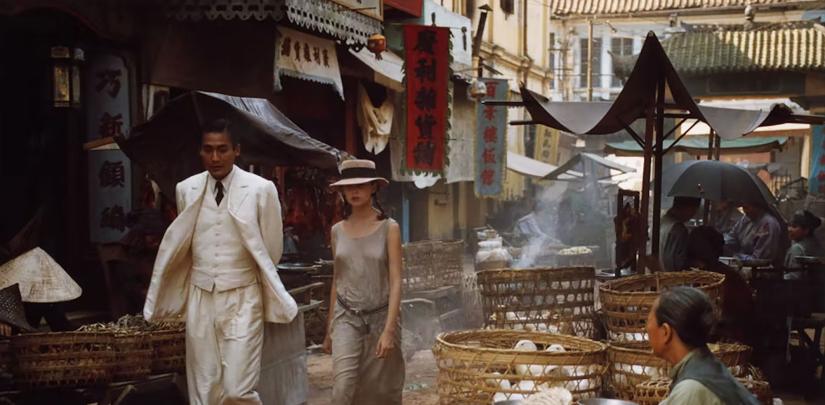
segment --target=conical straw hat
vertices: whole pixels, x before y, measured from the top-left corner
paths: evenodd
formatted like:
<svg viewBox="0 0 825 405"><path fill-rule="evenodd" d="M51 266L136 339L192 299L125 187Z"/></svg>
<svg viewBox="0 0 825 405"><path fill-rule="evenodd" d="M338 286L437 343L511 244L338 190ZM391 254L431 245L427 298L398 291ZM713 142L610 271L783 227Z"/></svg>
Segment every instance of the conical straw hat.
<svg viewBox="0 0 825 405"><path fill-rule="evenodd" d="M23 302L42 303L50 303L74 300L82 294L82 289L63 269L60 265L43 250L37 247L0 266L0 288L4 288L14 284L19 284Z"/></svg>

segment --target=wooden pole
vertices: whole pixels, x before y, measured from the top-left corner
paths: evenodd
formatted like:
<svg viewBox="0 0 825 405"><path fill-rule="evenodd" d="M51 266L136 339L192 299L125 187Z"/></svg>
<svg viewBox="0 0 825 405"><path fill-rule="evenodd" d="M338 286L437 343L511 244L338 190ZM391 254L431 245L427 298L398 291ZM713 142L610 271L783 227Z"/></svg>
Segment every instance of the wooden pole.
<svg viewBox="0 0 825 405"><path fill-rule="evenodd" d="M662 180L663 158L664 152L663 148L664 140L664 115L665 93L665 78L661 77L657 87L656 103L655 132L656 137L655 144L654 178L652 228L652 244L651 255L658 258L659 256L660 218L662 191Z"/></svg>
<svg viewBox="0 0 825 405"><path fill-rule="evenodd" d="M646 112L646 121L644 145L644 162L642 182L641 202L640 211L641 220L639 222L639 246L638 250L640 258L637 262L637 273L642 274L645 272L644 257L648 255L647 251L648 229L648 219L650 199L650 174L651 161L653 154L653 146L654 138L653 134L654 128L653 109L651 106Z"/></svg>

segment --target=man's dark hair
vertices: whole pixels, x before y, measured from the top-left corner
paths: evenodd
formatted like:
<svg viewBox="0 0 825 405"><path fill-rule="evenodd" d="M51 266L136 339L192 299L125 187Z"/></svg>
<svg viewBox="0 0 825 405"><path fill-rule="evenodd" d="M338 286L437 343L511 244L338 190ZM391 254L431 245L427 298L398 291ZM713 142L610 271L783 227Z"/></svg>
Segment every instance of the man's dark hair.
<svg viewBox="0 0 825 405"><path fill-rule="evenodd" d="M695 348L706 345L715 323L713 305L707 295L702 291L693 287L679 286L665 291L660 295L655 312L656 318L659 325L667 323L675 330L679 337L688 347Z"/></svg>
<svg viewBox="0 0 825 405"><path fill-rule="evenodd" d="M674 197L672 208L694 208L699 206L701 202L701 199L692 197Z"/></svg>
<svg viewBox="0 0 825 405"><path fill-rule="evenodd" d="M229 137L231 142L233 146L237 146L241 143L238 138L232 130L232 123L228 120L223 118L219 118L210 122L206 124L202 127L202 136L211 133L224 133Z"/></svg>
<svg viewBox="0 0 825 405"><path fill-rule="evenodd" d="M724 245L724 236L711 226L701 226L692 230L688 238L687 254L689 258L701 259L710 262L709 265L716 262L723 253Z"/></svg>

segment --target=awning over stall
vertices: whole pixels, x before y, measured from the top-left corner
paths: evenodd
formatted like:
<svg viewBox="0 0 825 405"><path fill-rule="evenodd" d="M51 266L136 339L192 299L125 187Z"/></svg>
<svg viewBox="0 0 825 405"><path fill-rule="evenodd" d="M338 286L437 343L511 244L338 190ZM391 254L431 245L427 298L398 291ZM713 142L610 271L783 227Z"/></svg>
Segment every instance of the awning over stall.
<svg viewBox="0 0 825 405"><path fill-rule="evenodd" d="M517 173L528 176L541 179L558 168L558 167L547 163L536 160L514 152L508 151L507 154L507 168ZM572 180L582 176L582 173L572 171L566 174L562 174L560 180Z"/></svg>
<svg viewBox="0 0 825 405"><path fill-rule="evenodd" d="M622 173L628 173L635 172L634 168L616 163L595 154L583 152L576 155L566 162L543 177L546 180L566 180L565 176L575 179L585 179L585 162L589 162L596 165L612 170L618 171ZM581 171L573 171L572 169L579 167L581 165ZM606 176L608 178L613 176Z"/></svg>
<svg viewBox="0 0 825 405"><path fill-rule="evenodd" d="M748 137L731 140L721 140L721 155L729 154L756 153L769 152L773 150L781 150L783 146L787 143L788 137L781 136L777 137ZM702 137L686 137L680 141L674 146L675 140L665 140L664 147L666 150L672 147L671 151L687 153L693 155L706 155L708 152L708 142L706 138ZM614 154L619 156L643 157L644 151L638 143L632 140L627 141L607 143L604 150L606 154Z"/></svg>
<svg viewBox="0 0 825 405"><path fill-rule="evenodd" d="M391 51L387 50L381 53L382 59L376 59L375 55L367 49L363 48L357 52L350 48L349 52L368 67L374 71L373 81L395 91L404 92L403 79L403 59Z"/></svg>
<svg viewBox="0 0 825 405"><path fill-rule="evenodd" d="M231 130L240 138L242 162L256 164L311 166L332 171L337 170L339 160L350 157L346 153L311 137L265 99L237 97L196 91L187 93L172 100L146 122L133 128L127 138L116 139L118 144L128 157L148 171L167 196L174 196L175 183L204 170L198 154L202 128L206 123L219 118L228 119L232 124Z"/></svg>

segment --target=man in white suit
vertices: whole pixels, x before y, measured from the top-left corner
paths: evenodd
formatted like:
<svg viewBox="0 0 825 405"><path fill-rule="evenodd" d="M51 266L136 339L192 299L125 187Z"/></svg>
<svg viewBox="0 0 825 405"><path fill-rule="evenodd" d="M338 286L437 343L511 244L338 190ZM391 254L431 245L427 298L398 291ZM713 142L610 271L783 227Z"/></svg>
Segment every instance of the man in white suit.
<svg viewBox="0 0 825 405"><path fill-rule="evenodd" d="M282 227L281 210L276 188L272 182L238 168L233 164L240 153L240 147L226 120L218 120L203 128L200 156L207 170L178 183L176 189L178 216L165 233L159 249L144 309L144 317L148 320L159 320L185 316L186 326L187 379L190 403L198 405L237 404L261 404L256 389L260 375L264 322L289 323L297 314L297 305L282 284L276 270L282 251Z"/></svg>

